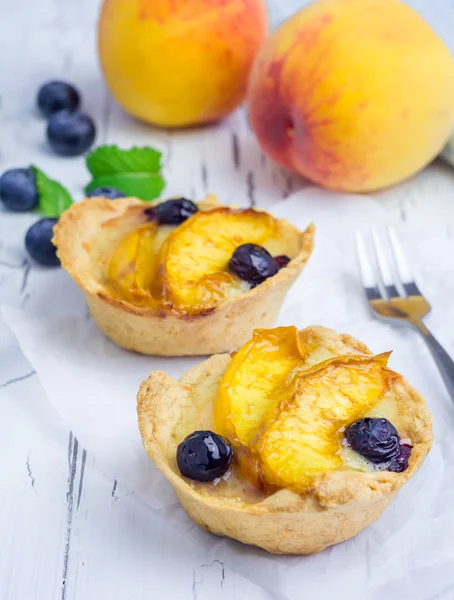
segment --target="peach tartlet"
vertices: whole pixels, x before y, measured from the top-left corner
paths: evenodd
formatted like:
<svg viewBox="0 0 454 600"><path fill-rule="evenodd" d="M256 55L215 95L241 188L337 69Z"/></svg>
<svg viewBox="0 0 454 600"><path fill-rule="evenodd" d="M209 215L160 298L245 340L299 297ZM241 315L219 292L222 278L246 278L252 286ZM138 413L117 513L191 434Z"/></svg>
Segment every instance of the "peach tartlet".
<svg viewBox="0 0 454 600"><path fill-rule="evenodd" d="M431 418L423 398L400 375L387 367L389 352L374 356L366 346L348 335L339 335L329 329L316 326L299 331L295 327L255 330L251 340L234 353L214 356L191 369L177 381L160 371L155 371L142 383L138 396L138 420L144 445L150 457L170 482L183 507L198 525L212 533L256 545L274 553L310 554L352 537L380 516L401 486L413 476L422 464L432 444Z"/></svg>
<svg viewBox="0 0 454 600"><path fill-rule="evenodd" d="M63 214L55 228L54 242L62 265L84 292L92 317L102 331L119 346L145 354L174 356L181 355L209 354L231 350L249 338L254 328L272 326L288 290L302 270L312 251L314 231L312 224L303 233L284 220L279 220L264 211L220 206L213 195L197 204L183 198L169 200L151 205L134 198L107 199L99 197L89 198L73 205Z"/></svg>

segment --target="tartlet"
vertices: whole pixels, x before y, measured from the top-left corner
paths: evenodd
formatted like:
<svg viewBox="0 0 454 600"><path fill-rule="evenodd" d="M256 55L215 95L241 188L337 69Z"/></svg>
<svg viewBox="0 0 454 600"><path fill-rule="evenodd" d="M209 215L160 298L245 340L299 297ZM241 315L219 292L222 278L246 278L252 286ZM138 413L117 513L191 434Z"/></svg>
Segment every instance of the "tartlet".
<svg viewBox="0 0 454 600"><path fill-rule="evenodd" d="M231 350L249 338L254 328L272 326L287 292L307 262L313 248L314 228L311 224L303 233L284 220L277 220L261 210L220 207L215 196L211 195L197 205L198 212L181 224L159 226L156 236L159 246L155 280L148 281L149 276L143 266L142 283L153 291L124 293L114 281L113 270L126 282L131 273L121 269L123 256L135 242L127 237L131 232L144 231L147 236L153 220L150 215L159 203L151 205L134 198L107 199L99 197L89 198L74 204L62 215L54 229L54 244L63 267L83 291L91 314L98 327L118 346L144 354L170 356L211 354ZM207 238L207 243L200 243L194 223L202 231L209 214L212 221L229 228L221 241L225 246L227 237L232 247L250 242L257 243L256 239L248 239L248 223L251 223L251 237L263 239L260 244L275 255L286 255L292 260L275 274L254 287L250 287L230 273L226 263L210 292L216 300L207 300L206 287L196 291L198 295L192 306L184 304L194 288L189 261L193 253L190 244L185 251L184 245L195 239L197 243L198 260L208 262L212 253L217 251L216 240ZM159 263L160 252L168 254L165 266ZM270 239L266 239L267 226L272 232ZM176 258L171 253L172 248L182 256ZM214 281L216 275L207 275L206 280ZM237 218L240 222L238 235L235 228ZM170 269L177 274L171 280ZM254 232L256 221L260 234ZM164 301L157 296L167 294Z"/></svg>
<svg viewBox="0 0 454 600"><path fill-rule="evenodd" d="M326 472L320 466L298 490L298 479L289 484L265 485L248 474L249 466L238 452L238 439L230 439L233 450L233 461L225 475L211 482L203 483L182 476L177 463L177 448L187 435L200 430L219 432L219 413L215 414L226 376L235 359L236 353L214 356L191 369L177 381L161 371L154 371L141 385L138 394L138 422L145 449L153 461L169 481L185 510L200 527L217 535L230 537L277 554L311 554L352 537L380 516L399 490L419 469L432 444L431 418L423 398L403 377L384 366L388 355L373 357L367 346L347 335L339 335L329 329L313 326L299 332L300 340L308 350L307 363L300 365L307 385L307 373L323 373L327 365L369 362L386 382L386 392L373 391L375 400L354 416L356 422L394 422L400 437L399 452L407 450L404 467L386 466L402 472L383 470L357 454L343 440L344 428L340 428L336 435L340 441L337 466ZM335 414L339 406L332 404L331 394L320 395L315 406L328 407ZM257 383L246 379L246 388ZM342 385L337 385L333 391L343 390ZM242 417L250 415L250 411L243 411ZM229 431L230 423L221 433ZM270 332L291 328L278 328Z"/></svg>

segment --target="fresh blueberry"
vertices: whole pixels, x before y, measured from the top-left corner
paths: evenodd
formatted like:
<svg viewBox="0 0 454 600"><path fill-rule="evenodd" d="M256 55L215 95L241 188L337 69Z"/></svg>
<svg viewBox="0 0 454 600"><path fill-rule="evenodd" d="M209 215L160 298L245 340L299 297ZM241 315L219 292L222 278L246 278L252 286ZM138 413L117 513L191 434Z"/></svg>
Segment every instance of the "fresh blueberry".
<svg viewBox="0 0 454 600"><path fill-rule="evenodd" d="M254 287L262 282L266 279L276 274L278 270L275 260L265 248L255 244L247 243L237 247L234 252L229 262L229 267L232 272L242 279L248 282Z"/></svg>
<svg viewBox="0 0 454 600"><path fill-rule="evenodd" d="M197 205L192 201L182 197L182 198L168 200L158 204L155 206L145 210L145 213L157 219L160 224L178 225L185 221L196 213L198 209Z"/></svg>
<svg viewBox="0 0 454 600"><path fill-rule="evenodd" d="M37 98L37 105L43 116L50 117L52 114L61 110L67 110L74 111L79 107L80 101L80 96L77 90L71 85L65 82L59 81L52 81L45 84L39 90Z"/></svg>
<svg viewBox="0 0 454 600"><path fill-rule="evenodd" d="M375 464L382 464L394 460L399 456L401 447L398 433L395 427L385 418L363 418L355 422L348 427L346 431L346 438L350 446L357 452Z"/></svg>
<svg viewBox="0 0 454 600"><path fill-rule="evenodd" d="M287 266L291 259L288 256L284 255L280 255L273 258L279 270Z"/></svg>
<svg viewBox="0 0 454 600"><path fill-rule="evenodd" d="M32 169L26 168L19 168L6 171L0 178L0 198L5 206L10 210L20 212L31 210L37 205L38 199L38 193L35 179L35 175Z"/></svg>
<svg viewBox="0 0 454 600"><path fill-rule="evenodd" d="M56 254L56 248L51 240L53 236L53 228L59 219L51 218L43 218L32 225L28 230L25 237L25 246L28 253L37 263L46 266L59 266L60 262Z"/></svg>
<svg viewBox="0 0 454 600"><path fill-rule="evenodd" d="M87 197L103 197L109 199L115 199L119 198L126 197L124 193L117 189L112 187L97 187L87 194Z"/></svg>
<svg viewBox="0 0 454 600"><path fill-rule="evenodd" d="M176 458L178 466L182 475L191 479L204 482L211 481L224 475L230 466L232 458L232 449L228 440L210 431L196 431L188 436L178 445Z"/></svg>
<svg viewBox="0 0 454 600"><path fill-rule="evenodd" d="M73 112L66 110L62 110L52 115L49 120L47 130L47 137L50 145L54 152L63 156L76 156L85 152L94 142L96 131L94 123L90 117L77 111Z"/></svg>

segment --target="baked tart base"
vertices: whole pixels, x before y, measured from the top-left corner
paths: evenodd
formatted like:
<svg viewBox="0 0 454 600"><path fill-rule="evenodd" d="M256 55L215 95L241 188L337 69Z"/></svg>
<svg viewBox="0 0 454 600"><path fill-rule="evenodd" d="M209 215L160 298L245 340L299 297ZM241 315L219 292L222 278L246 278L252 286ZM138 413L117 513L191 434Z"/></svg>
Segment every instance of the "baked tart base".
<svg viewBox="0 0 454 600"><path fill-rule="evenodd" d="M118 346L147 355L177 356L186 355L204 355L228 351L240 345L248 339L255 328L271 326L276 319L287 292L298 276L308 260L313 248L314 227L310 225L305 232L301 232L285 221L280 221L289 244L298 249L288 265L256 287L228 298L210 311L199 314L182 314L175 311L134 304L112 293L103 280L109 250L124 231L118 231L115 224L137 207L138 212L151 206L133 198L124 198L112 201L104 198L90 198L75 204L63 214L55 228L54 242L63 267L83 291L91 314L98 327ZM210 196L198 205L201 211L219 206L216 199Z"/></svg>
<svg viewBox="0 0 454 600"><path fill-rule="evenodd" d="M197 430L210 430L213 423L213 405L221 379L231 360L231 355L223 354L212 357L191 369L177 381L161 371L155 371L142 383L138 395L138 414L139 426L145 448L152 460L169 481L186 512L200 527L216 535L230 537L246 544L253 544L275 554L312 554L353 537L368 525L378 519L398 491L419 469L432 444L431 418L423 398L398 374L393 380L392 393L398 415L399 433L410 438L413 446L407 469L402 472L378 471L365 472L346 468L319 475L304 494L283 488L267 495L251 484L233 467L223 478L212 483L201 483L190 480L181 475L176 463L176 448L185 436ZM355 354L372 355L368 348L350 336L337 334L331 330L321 327L311 327L300 333L335 355Z"/></svg>

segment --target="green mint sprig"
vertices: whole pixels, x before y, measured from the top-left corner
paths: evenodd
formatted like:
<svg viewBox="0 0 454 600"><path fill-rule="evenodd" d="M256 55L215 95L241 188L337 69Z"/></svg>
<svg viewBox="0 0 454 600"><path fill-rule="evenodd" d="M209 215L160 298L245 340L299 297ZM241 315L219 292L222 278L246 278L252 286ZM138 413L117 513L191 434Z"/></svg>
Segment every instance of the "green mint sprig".
<svg viewBox="0 0 454 600"><path fill-rule="evenodd" d="M103 145L87 155L86 160L87 167L92 176L92 181L84 188L87 194L96 188L108 186L120 190L127 196L133 196L148 201L158 198L165 185L165 181L161 174L161 152L149 147L134 147L128 150L122 149L115 145Z"/></svg>
<svg viewBox="0 0 454 600"><path fill-rule="evenodd" d="M37 208L44 216L52 218L58 218L73 202L70 193L59 183L49 178L37 167L32 165L31 167L34 172L39 199Z"/></svg>

